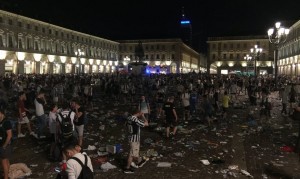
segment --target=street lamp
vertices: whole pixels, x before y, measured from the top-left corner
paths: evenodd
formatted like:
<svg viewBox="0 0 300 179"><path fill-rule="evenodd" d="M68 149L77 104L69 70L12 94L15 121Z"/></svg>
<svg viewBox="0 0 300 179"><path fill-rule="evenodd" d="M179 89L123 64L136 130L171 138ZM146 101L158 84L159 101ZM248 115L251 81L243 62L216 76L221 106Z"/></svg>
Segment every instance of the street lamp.
<svg viewBox="0 0 300 179"><path fill-rule="evenodd" d="M123 60L123 65L126 66L126 70L128 73L128 66L130 62L130 59L127 55Z"/></svg>
<svg viewBox="0 0 300 179"><path fill-rule="evenodd" d="M275 44L274 62L274 67L275 85L277 88L277 83L278 69L277 65L278 57L278 49L279 45L285 42L289 33L289 29L282 27L280 22L276 22L275 24L275 28L270 28L268 31L268 35L270 43Z"/></svg>
<svg viewBox="0 0 300 179"><path fill-rule="evenodd" d="M254 76L258 75L257 74L257 64L256 66L257 62L256 64L258 58L261 54L262 50L262 48L258 48L258 47L256 44L253 49L252 47L250 50L250 53L254 60Z"/></svg>
<svg viewBox="0 0 300 179"><path fill-rule="evenodd" d="M25 52L16 52L17 62L17 72L18 76L20 72L19 65L20 61L23 61L25 58L25 54L26 56Z"/></svg>
<svg viewBox="0 0 300 179"><path fill-rule="evenodd" d="M82 73L81 72L81 68L80 57L84 55L84 53L85 52L81 51L81 49L77 49L77 51L75 51L75 54L78 60L77 59L78 67L78 74Z"/></svg>
<svg viewBox="0 0 300 179"><path fill-rule="evenodd" d="M247 68L246 71L248 76L248 66L249 62L253 59L252 58L248 53L245 57L244 55L244 59L246 62L246 66L247 64L246 68Z"/></svg>

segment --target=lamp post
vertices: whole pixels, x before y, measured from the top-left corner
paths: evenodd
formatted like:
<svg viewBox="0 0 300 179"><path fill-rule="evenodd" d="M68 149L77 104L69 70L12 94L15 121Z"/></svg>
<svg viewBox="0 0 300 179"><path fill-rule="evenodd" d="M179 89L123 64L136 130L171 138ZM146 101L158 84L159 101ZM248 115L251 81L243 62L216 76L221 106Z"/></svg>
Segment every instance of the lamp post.
<svg viewBox="0 0 300 179"><path fill-rule="evenodd" d="M131 59L127 56L123 59L123 63L125 67L126 65L126 72L130 71L129 70L128 67L130 60Z"/></svg>
<svg viewBox="0 0 300 179"><path fill-rule="evenodd" d="M80 57L84 55L84 53L85 52L81 51L81 49L77 49L77 51L75 51L75 54L78 60L77 59L78 67L78 74L82 73L81 72L81 68Z"/></svg>
<svg viewBox="0 0 300 179"><path fill-rule="evenodd" d="M252 58L248 53L245 57L244 55L244 59L246 62L246 67L247 69L246 70L248 76L248 66L249 62L253 59Z"/></svg>
<svg viewBox="0 0 300 179"><path fill-rule="evenodd" d="M261 55L262 49L263 48L258 48L258 47L256 44L253 49L252 47L250 50L250 53L254 60L254 76L258 75L257 74L257 67L256 63L257 65L257 60L260 55Z"/></svg>
<svg viewBox="0 0 300 179"><path fill-rule="evenodd" d="M167 67L167 69L168 69L169 66L169 74L171 71L171 66L170 66L172 62L169 58L168 60L165 61L165 63ZM168 71L168 70L167 70L167 71Z"/></svg>
<svg viewBox="0 0 300 179"><path fill-rule="evenodd" d="M289 29L282 27L280 22L276 22L275 24L275 28L270 28L268 31L268 35L270 43L274 44L275 45L274 58L274 68L275 86L277 87L278 68L278 63L277 65L278 59L278 49L279 45L285 42L289 33Z"/></svg>
<svg viewBox="0 0 300 179"><path fill-rule="evenodd" d="M16 52L17 62L17 75L19 75L20 71L19 66L19 62L24 60L25 58L25 52Z"/></svg>

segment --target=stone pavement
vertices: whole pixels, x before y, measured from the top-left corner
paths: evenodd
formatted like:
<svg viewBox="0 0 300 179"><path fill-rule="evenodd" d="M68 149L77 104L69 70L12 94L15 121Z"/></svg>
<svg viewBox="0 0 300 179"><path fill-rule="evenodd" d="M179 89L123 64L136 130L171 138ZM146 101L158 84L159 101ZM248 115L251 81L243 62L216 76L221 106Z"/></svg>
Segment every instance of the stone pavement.
<svg viewBox="0 0 300 179"><path fill-rule="evenodd" d="M281 147L288 146L292 146L295 142L299 124L295 121L280 115L280 101L276 99L276 95L272 94L272 99L274 106L272 113L272 118L268 123L264 120L257 120L256 123L249 123L246 118L250 110L254 110L258 119L258 107L249 107L243 108L236 105L236 108L230 108L227 121L218 121L214 122L214 127L208 127L206 122L196 116L187 124L182 122L179 126L178 136L171 140L166 140L163 134L164 128L160 121L156 121L149 127L142 129L141 140L141 154L145 156L150 157L150 161L142 168L136 170L135 174L125 174L121 171L126 162L126 158L128 150L128 145L126 141L126 131L122 114L127 111L133 104L124 104L101 99L96 95L94 99L94 110L89 112L89 124L86 128L84 136L84 149L93 159L96 178L198 178L202 179L235 178L261 178L265 179L288 178L300 178L298 157L295 153L281 151ZM14 142L14 154L10 163L22 162L30 166L33 174L27 178L56 178L55 167L59 166L58 162L52 162L47 159L47 151L49 147L47 140L42 141L38 141L28 136L26 138L18 139ZM117 154L110 154L107 158L109 162L117 167L117 169L107 170L100 169L101 163L99 163L97 153L98 148L103 147L109 144L111 145L122 144L123 151ZM241 104L246 101L245 96L240 95L236 104ZM158 164L170 164L172 167L158 167ZM86 150L89 146L95 146L97 150ZM182 111L178 109L179 116L182 117ZM203 161L207 160L208 164Z"/></svg>

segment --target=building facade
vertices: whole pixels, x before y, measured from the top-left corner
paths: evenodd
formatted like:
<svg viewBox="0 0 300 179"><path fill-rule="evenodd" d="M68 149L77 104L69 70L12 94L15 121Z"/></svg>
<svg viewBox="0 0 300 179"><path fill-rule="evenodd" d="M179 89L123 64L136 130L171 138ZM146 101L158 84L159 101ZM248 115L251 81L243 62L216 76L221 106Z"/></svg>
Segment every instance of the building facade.
<svg viewBox="0 0 300 179"><path fill-rule="evenodd" d="M278 59L279 57L278 64L278 74L281 75L299 76L300 74L300 20L299 20L289 28L290 30L289 35L288 33L287 40L280 47L279 45L278 54Z"/></svg>
<svg viewBox="0 0 300 179"><path fill-rule="evenodd" d="M273 50L272 44L270 44L267 36L237 36L235 37L209 37L207 42L208 44L208 68L210 69L210 73L217 74L233 74L237 73L248 74L253 74L255 70L254 66L256 60L256 74L273 74ZM260 48L262 48L262 52L258 54L251 53L249 49L254 48L255 45ZM248 54L252 58L246 58Z"/></svg>
<svg viewBox="0 0 300 179"><path fill-rule="evenodd" d="M110 73L116 71L119 54L118 49L120 43L86 34L61 27L51 24L29 18L8 12L0 10L0 74L11 73L19 74L30 73L43 74L47 73L51 74L60 73Z"/></svg>
<svg viewBox="0 0 300 179"><path fill-rule="evenodd" d="M200 59L200 54L187 45L180 39L161 39L139 40L127 40L118 42L75 31L51 24L16 14L0 10L0 75L13 73L16 74L49 74L82 73L113 73L123 68L126 62L135 61L135 47L141 40L145 53L145 57L144 61L148 63L147 70L150 73L186 73L194 71L197 72L206 70L206 60L202 54Z"/></svg>
<svg viewBox="0 0 300 179"><path fill-rule="evenodd" d="M203 58L200 59L200 54L185 44L183 43L181 39L148 39L146 40L128 40L118 41L120 44L119 50L120 54L119 58L125 66L130 63L135 62L138 60L135 54L135 47L141 42L143 46L144 52L144 57L143 62L147 63L146 69L145 69L147 73L187 73L195 71L196 72L202 71L203 72L206 68L206 63L203 61L207 60Z"/></svg>

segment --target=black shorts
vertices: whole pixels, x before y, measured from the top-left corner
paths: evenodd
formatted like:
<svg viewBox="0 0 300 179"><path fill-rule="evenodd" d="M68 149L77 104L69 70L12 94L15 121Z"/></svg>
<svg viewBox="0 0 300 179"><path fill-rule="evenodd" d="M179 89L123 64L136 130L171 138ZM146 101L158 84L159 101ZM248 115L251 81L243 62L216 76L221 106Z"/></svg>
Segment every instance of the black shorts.
<svg viewBox="0 0 300 179"><path fill-rule="evenodd" d="M3 159L10 159L12 154L12 146L10 145L8 145L4 150L1 146L0 153L0 158Z"/></svg>
<svg viewBox="0 0 300 179"><path fill-rule="evenodd" d="M186 106L184 107L185 111L190 111L190 106Z"/></svg>
<svg viewBox="0 0 300 179"><path fill-rule="evenodd" d="M223 111L224 113L228 111L228 108L227 107L223 107Z"/></svg>
<svg viewBox="0 0 300 179"><path fill-rule="evenodd" d="M50 142L55 142L55 134L51 134L50 138Z"/></svg>
<svg viewBox="0 0 300 179"><path fill-rule="evenodd" d="M166 127L176 127L177 125L177 121L174 119L166 119Z"/></svg>

